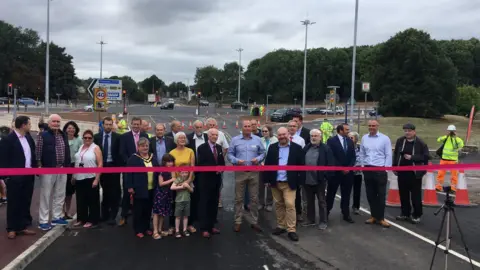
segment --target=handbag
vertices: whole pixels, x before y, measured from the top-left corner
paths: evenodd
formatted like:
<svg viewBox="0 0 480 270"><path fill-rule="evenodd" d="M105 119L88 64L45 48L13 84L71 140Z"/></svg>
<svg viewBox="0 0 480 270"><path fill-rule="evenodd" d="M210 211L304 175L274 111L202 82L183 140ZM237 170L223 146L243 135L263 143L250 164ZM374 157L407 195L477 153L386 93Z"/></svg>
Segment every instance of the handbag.
<svg viewBox="0 0 480 270"><path fill-rule="evenodd" d="M437 157L438 155L441 158L443 154L443 150L447 140L448 140L449 136L444 140L444 141L441 147L436 150Z"/></svg>

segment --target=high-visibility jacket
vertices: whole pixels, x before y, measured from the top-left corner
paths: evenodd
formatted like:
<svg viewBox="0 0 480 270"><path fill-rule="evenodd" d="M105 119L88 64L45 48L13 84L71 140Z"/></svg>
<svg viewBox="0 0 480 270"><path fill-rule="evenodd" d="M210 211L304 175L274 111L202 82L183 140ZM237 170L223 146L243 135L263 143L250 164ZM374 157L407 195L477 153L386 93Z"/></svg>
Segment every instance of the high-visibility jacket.
<svg viewBox="0 0 480 270"><path fill-rule="evenodd" d="M441 158L445 160L458 161L459 151L460 150L464 147L464 143L462 139L456 136L449 136L445 135L438 138L437 141L438 142L443 144L445 142L443 149L443 153Z"/></svg>
<svg viewBox="0 0 480 270"><path fill-rule="evenodd" d="M332 136L333 130L334 129L332 124L329 122L325 121L320 125L320 129L322 132L322 142L325 143L326 143L328 139Z"/></svg>
<svg viewBox="0 0 480 270"><path fill-rule="evenodd" d="M125 119L121 119L118 124L117 126L118 126L117 132L118 134L122 134L126 132L127 132L128 128L127 125L127 121L126 123Z"/></svg>
<svg viewBox="0 0 480 270"><path fill-rule="evenodd" d="M264 105L260 106L260 115L263 116L265 111L265 107L263 106Z"/></svg>
<svg viewBox="0 0 480 270"><path fill-rule="evenodd" d="M148 134L147 132L148 138L152 138L153 135L149 133Z"/></svg>

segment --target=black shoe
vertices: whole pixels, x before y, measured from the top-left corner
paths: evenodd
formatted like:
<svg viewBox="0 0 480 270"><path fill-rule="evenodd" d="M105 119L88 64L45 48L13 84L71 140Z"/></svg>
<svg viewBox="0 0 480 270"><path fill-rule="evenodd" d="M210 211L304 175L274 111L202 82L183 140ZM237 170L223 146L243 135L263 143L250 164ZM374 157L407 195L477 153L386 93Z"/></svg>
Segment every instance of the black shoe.
<svg viewBox="0 0 480 270"><path fill-rule="evenodd" d="M288 238L292 241L297 242L299 239L298 235L294 232L289 232L288 234Z"/></svg>
<svg viewBox="0 0 480 270"><path fill-rule="evenodd" d="M349 223L355 223L355 221L350 217L352 216L346 216L342 219L345 221Z"/></svg>
<svg viewBox="0 0 480 270"><path fill-rule="evenodd" d="M277 236L287 232L286 229L279 228L275 228L273 232L272 233L273 235L277 235Z"/></svg>

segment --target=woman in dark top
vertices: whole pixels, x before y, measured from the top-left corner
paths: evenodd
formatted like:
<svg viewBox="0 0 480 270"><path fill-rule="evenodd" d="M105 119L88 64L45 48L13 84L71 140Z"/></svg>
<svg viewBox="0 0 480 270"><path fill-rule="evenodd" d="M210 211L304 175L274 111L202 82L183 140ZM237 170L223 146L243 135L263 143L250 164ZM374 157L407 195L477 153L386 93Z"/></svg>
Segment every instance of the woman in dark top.
<svg viewBox="0 0 480 270"><path fill-rule="evenodd" d="M172 209L173 199L173 195L170 187L175 180L172 176L172 172L162 172L158 180L158 184L155 189L155 193L153 205L153 238L156 240L168 235L168 232L162 231L163 223L165 217L170 217L173 213ZM175 158L171 155L167 153L162 158L162 166L167 167L174 167L175 163Z"/></svg>
<svg viewBox="0 0 480 270"><path fill-rule="evenodd" d="M125 186L133 200L133 227L137 237L142 239L146 234L149 235L154 234L150 228L150 222L152 210L154 193L155 188L158 183L158 173L150 172L141 172L137 173L125 173ZM141 137L137 144L138 151L127 160L127 167L149 167L158 166L158 162L153 155L149 153L149 141L147 138Z"/></svg>

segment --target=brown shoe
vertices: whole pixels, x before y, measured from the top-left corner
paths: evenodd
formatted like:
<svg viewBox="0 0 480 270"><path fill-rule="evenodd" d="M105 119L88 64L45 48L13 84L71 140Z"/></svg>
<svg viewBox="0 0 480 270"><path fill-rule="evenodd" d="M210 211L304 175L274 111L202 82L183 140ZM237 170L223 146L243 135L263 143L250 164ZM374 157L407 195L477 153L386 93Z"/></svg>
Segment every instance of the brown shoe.
<svg viewBox="0 0 480 270"><path fill-rule="evenodd" d="M240 230L241 224L235 224L234 227L234 231L236 232L240 232Z"/></svg>
<svg viewBox="0 0 480 270"><path fill-rule="evenodd" d="M126 219L125 218L121 218L119 221L118 226L124 226L126 223Z"/></svg>
<svg viewBox="0 0 480 270"><path fill-rule="evenodd" d="M251 224L251 228L258 233L262 232L263 230L256 224Z"/></svg>
<svg viewBox="0 0 480 270"><path fill-rule="evenodd" d="M385 228L387 228L391 227L390 223L386 222L388 221L382 220L380 222L379 220L379 225L380 225Z"/></svg>
<svg viewBox="0 0 480 270"><path fill-rule="evenodd" d="M367 224L375 224L376 223L376 219L372 217L371 217L364 222Z"/></svg>
<svg viewBox="0 0 480 270"><path fill-rule="evenodd" d="M7 233L7 238L10 239L15 239L17 235L16 232L11 231Z"/></svg>
<svg viewBox="0 0 480 270"><path fill-rule="evenodd" d="M24 230L18 233L20 233L24 235L36 235L36 232L32 230L24 229L26 230Z"/></svg>

